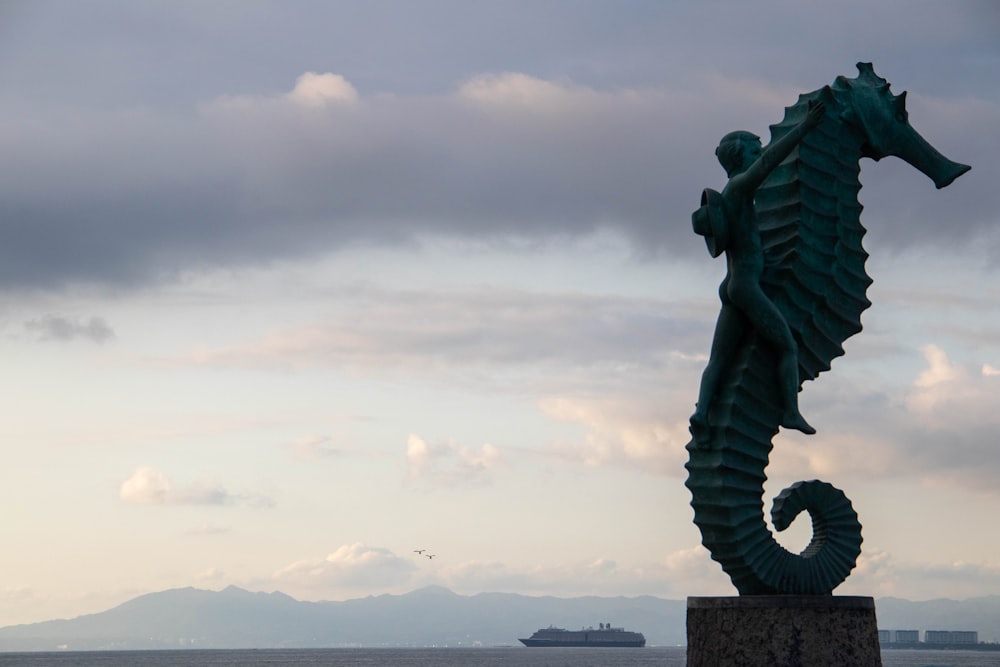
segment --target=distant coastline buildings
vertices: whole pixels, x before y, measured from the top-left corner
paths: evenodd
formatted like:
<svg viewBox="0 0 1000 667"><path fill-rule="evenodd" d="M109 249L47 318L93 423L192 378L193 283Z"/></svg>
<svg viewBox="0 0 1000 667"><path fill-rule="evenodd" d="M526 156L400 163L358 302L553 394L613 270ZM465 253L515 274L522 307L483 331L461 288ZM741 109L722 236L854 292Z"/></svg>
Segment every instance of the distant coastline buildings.
<svg viewBox="0 0 1000 667"><path fill-rule="evenodd" d="M975 645L979 644L978 631L966 630L925 630L923 643L930 645ZM882 630L878 631L880 644L884 645L901 644L915 644L920 643L920 630Z"/></svg>

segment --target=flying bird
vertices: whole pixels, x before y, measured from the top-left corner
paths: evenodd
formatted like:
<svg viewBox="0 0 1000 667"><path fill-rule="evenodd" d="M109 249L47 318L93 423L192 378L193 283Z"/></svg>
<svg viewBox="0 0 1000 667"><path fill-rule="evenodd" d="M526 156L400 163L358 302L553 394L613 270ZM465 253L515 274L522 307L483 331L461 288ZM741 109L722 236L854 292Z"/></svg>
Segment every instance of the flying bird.
<svg viewBox="0 0 1000 667"><path fill-rule="evenodd" d="M435 555L433 554L426 554L426 557L430 559L433 559Z"/></svg>
<svg viewBox="0 0 1000 667"><path fill-rule="evenodd" d="M424 549L417 549L413 550L415 553L422 554L427 550Z"/></svg>

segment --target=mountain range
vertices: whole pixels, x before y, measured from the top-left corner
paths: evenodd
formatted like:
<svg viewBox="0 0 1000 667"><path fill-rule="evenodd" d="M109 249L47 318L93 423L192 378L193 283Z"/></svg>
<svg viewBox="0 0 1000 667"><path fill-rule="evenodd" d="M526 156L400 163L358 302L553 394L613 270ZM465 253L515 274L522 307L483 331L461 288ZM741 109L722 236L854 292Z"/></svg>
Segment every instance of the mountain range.
<svg viewBox="0 0 1000 667"><path fill-rule="evenodd" d="M458 595L442 587L427 587L402 595L382 595L337 602L302 602L280 592L251 592L232 586L218 592L185 587L140 596L106 611L74 618L0 628L0 651L75 650L108 649L436 646L482 646L513 645L539 628L554 625L573 629L607 623L644 633L649 645L684 645L686 601L650 597L535 597L502 593L485 593L469 596ZM883 597L876 604L880 629L978 629L981 642L1000 639L1000 595L960 601L944 600L917 602Z"/></svg>

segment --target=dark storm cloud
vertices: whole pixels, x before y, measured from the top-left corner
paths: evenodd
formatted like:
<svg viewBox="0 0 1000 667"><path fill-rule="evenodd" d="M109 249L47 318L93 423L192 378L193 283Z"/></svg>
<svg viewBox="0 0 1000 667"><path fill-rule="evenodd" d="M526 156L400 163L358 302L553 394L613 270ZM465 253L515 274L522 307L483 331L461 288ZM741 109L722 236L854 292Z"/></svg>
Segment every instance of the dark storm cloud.
<svg viewBox="0 0 1000 667"><path fill-rule="evenodd" d="M992 16L986 4L928 5L903 27L874 26L886 9L855 25L846 19L860 4L821 16L779 1L759 32L744 7L720 13L698 6L637 2L625 13L615 3L420 3L264 3L235 7L220 3L97 3L85 9L45 2L11 6L0 57L0 75L15 85L0 97L1 284L11 288L85 282L132 284L162 279L184 270L226 264L249 264L343 248L357 242L404 243L435 235L496 239L511 237L548 239L618 228L647 253L675 255L698 251L687 219L703 186L721 187L723 175L711 154L720 135L739 126L764 134L799 93L853 73L855 59L874 59L880 74L911 89L911 121L942 153L976 167L944 194L905 165L865 167L862 199L874 238L889 245L972 242L994 225L999 207L991 166L1000 152L1000 105L995 88L984 86L984 63L997 64L997 48L985 39ZM338 75L355 98L335 96L318 105L287 95L307 71ZM926 53L947 54L950 72L915 68L931 58L911 42L924 38Z"/></svg>
<svg viewBox="0 0 1000 667"><path fill-rule="evenodd" d="M9 90L42 101L78 100L115 106L189 106L222 93L277 90L305 69L343 71L363 92L442 93L476 72L521 71L546 80L563 77L598 87L664 85L712 71L762 78L778 77L802 85L813 84L817 73L861 59L873 60L891 71L927 71L927 93L968 95L968 80L990 80L996 70L1000 11L993 0L957 0L944 6L932 0L899 0L876 3L851 0L824 8L790 0L748 3L663 2L659 0L629 0L627 7L605 0L545 0L538 2L431 0L417 3L394 0L199 1L195 0L104 0L86 3L39 0L13 0L0 5L0 69Z"/></svg>

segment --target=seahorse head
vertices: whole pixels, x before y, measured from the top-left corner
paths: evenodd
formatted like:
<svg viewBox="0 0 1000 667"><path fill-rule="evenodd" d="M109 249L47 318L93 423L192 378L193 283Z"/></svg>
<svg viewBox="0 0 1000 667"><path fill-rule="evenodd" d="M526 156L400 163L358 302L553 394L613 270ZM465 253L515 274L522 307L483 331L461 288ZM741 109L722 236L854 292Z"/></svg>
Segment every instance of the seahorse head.
<svg viewBox="0 0 1000 667"><path fill-rule="evenodd" d="M840 119L847 126L862 136L862 155L877 160L888 155L899 157L930 177L938 188L943 188L971 167L947 159L922 137L909 123L909 115L906 108L906 92L896 95L892 94L889 83L875 72L871 63L857 63L859 74L854 80L843 76L838 76L830 89L840 108Z"/></svg>

